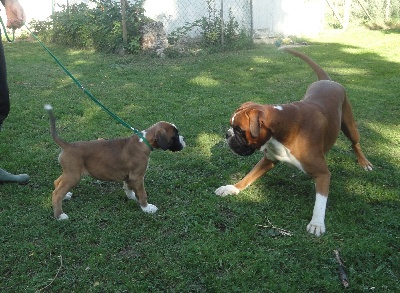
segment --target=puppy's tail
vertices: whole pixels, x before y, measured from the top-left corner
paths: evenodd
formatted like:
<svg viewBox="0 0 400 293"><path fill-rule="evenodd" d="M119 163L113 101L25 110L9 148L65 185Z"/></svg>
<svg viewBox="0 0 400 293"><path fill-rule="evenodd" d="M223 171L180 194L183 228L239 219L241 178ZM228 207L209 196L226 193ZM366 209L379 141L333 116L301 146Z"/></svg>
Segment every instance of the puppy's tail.
<svg viewBox="0 0 400 293"><path fill-rule="evenodd" d="M309 57L302 53L290 48L284 47L281 49L305 61L313 70L316 74L318 78L318 80L331 80L331 79L327 73L313 60Z"/></svg>
<svg viewBox="0 0 400 293"><path fill-rule="evenodd" d="M56 131L55 118L54 114L53 113L53 108L50 104L46 104L44 107L44 109L48 112L50 119L50 123L51 129L50 127L51 134L53 139L56 143L58 145L62 148L66 148L64 147L68 145L68 143L59 138Z"/></svg>

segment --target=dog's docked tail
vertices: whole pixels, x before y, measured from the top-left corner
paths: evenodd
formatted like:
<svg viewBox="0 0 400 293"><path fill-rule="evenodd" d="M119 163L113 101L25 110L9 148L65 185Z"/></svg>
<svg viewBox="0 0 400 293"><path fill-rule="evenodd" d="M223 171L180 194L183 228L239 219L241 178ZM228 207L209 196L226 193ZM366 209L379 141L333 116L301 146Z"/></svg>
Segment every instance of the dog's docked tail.
<svg viewBox="0 0 400 293"><path fill-rule="evenodd" d="M284 47L281 49L305 61L313 70L316 74L318 78L318 80L331 80L331 79L327 73L313 60L309 57L302 53L290 48Z"/></svg>
<svg viewBox="0 0 400 293"><path fill-rule="evenodd" d="M48 112L50 119L50 123L51 129L50 127L51 134L53 139L56 143L58 145L62 148L64 148L68 143L59 138L56 131L55 118L54 114L53 113L53 108L50 104L46 104L44 107L44 109Z"/></svg>

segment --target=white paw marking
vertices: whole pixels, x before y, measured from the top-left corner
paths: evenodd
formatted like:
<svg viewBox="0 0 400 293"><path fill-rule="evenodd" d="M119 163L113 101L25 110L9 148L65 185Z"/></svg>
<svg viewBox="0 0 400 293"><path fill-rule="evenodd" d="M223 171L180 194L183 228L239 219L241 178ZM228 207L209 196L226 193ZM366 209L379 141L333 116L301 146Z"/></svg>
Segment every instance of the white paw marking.
<svg viewBox="0 0 400 293"><path fill-rule="evenodd" d="M317 192L312 218L310 222L307 226L307 231L312 234L316 235L317 237L321 235L326 231L324 222L325 216L326 206L327 200L327 196L324 196L318 193Z"/></svg>
<svg viewBox="0 0 400 293"><path fill-rule="evenodd" d="M68 193L64 196L63 200L70 200L72 197L72 193L70 192L66 192Z"/></svg>
<svg viewBox="0 0 400 293"><path fill-rule="evenodd" d="M130 190L126 190L125 193L126 191L127 198L133 200L137 201L137 200L136 196L134 192Z"/></svg>
<svg viewBox="0 0 400 293"><path fill-rule="evenodd" d="M365 166L364 169L366 171L372 171L373 170L372 166L368 165L369 166Z"/></svg>
<svg viewBox="0 0 400 293"><path fill-rule="evenodd" d="M235 195L239 193L241 191L233 185L225 185L227 186L222 186L215 190L215 194L220 196Z"/></svg>
<svg viewBox="0 0 400 293"><path fill-rule="evenodd" d="M141 207L144 212L149 213L155 213L158 209L155 205L149 204L145 207Z"/></svg>
<svg viewBox="0 0 400 293"><path fill-rule="evenodd" d="M325 226L323 223L315 223L311 221L307 226L307 231L312 234L313 234L318 237L322 235L326 231Z"/></svg>
<svg viewBox="0 0 400 293"><path fill-rule="evenodd" d="M126 182L123 183L123 188L128 199L131 199L136 201L138 200L136 196L134 191L130 189L129 188Z"/></svg>
<svg viewBox="0 0 400 293"><path fill-rule="evenodd" d="M58 217L58 219L59 221L66 220L69 218L67 214L63 213Z"/></svg>

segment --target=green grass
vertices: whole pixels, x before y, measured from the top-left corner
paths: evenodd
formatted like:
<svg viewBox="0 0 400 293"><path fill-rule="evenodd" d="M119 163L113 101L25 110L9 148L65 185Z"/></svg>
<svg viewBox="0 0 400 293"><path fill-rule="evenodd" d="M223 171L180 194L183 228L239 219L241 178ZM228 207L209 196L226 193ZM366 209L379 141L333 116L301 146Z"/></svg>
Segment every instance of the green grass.
<svg viewBox="0 0 400 293"><path fill-rule="evenodd" d="M245 175L260 158L261 152L245 159L233 154L224 141L230 115L242 102L283 103L300 99L315 76L304 62L271 46L260 46L250 50L174 59L151 59L145 56L120 57L49 46L51 50L94 96L134 127L143 129L160 120L176 123L188 146L180 153L154 151L145 180L150 202L160 209L155 215L144 214L136 204L125 199L121 184L101 182L85 177L75 189L73 199L64 203L64 210L70 217L70 221L58 222L52 218L51 197L53 182L61 173L57 158L59 150L49 135L49 121L42 105L50 102L54 107L59 135L68 141L127 136L132 134L106 114L83 93L36 42L5 43L12 103L11 113L0 133L0 167L14 173L27 173L32 177L28 185L0 184L0 292L33 292L42 289L47 292L342 292L342 286L339 280L333 250L338 248L347 268L351 292L400 292L400 183L400 56L398 48L399 33L380 31L353 30L345 33L327 33L309 41L310 45L299 49L315 59L337 81L346 87L354 109L365 154L375 167L372 173L360 169L346 139L341 135L327 158L332 174L331 190L326 217L327 234L319 238L309 235L305 228L311 218L315 195L313 181L294 169L281 164L238 196L219 198L213 192L220 185L233 183ZM275 226L290 231L294 235L273 237L274 231L256 225L268 225L268 219Z"/></svg>

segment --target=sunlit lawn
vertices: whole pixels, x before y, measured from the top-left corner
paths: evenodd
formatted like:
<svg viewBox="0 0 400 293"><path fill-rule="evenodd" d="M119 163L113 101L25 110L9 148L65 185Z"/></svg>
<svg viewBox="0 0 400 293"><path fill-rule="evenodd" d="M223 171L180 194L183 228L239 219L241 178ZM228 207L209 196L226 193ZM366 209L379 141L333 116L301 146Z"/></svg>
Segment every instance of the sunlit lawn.
<svg viewBox="0 0 400 293"><path fill-rule="evenodd" d="M68 141L129 136L131 132L116 122L87 97L36 42L19 42L5 45L8 65L12 110L0 133L0 167L15 173L28 173L31 177L30 183L24 186L9 184L0 185L0 292L32 292L43 289L50 292L342 292L333 250L339 249L347 270L351 292L400 292L399 185L400 171L400 69L399 32L352 30L346 33L330 32L308 41L309 45L299 48L317 61L330 75L347 88L362 138L361 143L367 156L375 167L373 172L366 172L359 168L347 140L341 135L327 158L332 174L331 190L326 217L327 234L319 238L309 235L305 228L311 217L315 197L313 181L296 170L281 164L238 196L218 198L213 191L223 184L232 184L245 175L260 158L261 152L245 159L233 154L224 140L230 116L242 102L281 103L299 100L315 76L303 61L267 45L248 50L172 59L154 59L144 56L120 57L49 46L53 52L90 92L119 116L138 129L144 129L162 119L177 125L188 147L180 153L154 151L145 180L150 202L160 209L155 215L146 214L134 203L126 199L121 184L101 182L85 177L75 189L73 199L63 204L71 219L65 222L58 222L52 218L51 197L53 182L61 173L57 160L59 149L50 137L48 117L42 108L45 103L53 104L60 136ZM279 236L269 223L288 232L293 236Z"/></svg>

